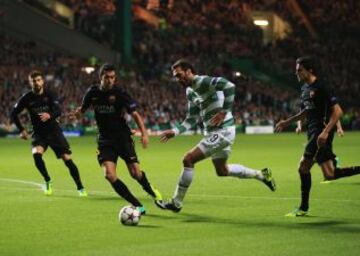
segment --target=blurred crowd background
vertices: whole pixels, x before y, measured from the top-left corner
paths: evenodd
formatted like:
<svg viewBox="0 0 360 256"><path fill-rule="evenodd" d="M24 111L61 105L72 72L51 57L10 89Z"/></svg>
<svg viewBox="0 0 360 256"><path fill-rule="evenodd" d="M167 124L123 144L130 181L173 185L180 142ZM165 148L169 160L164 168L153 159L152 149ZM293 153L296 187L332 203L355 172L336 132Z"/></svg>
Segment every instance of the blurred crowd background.
<svg viewBox="0 0 360 256"><path fill-rule="evenodd" d="M294 71L296 58L303 55L313 55L318 59L321 70L321 78L334 89L345 112L342 122L346 129L360 129L360 104L356 94L360 91L360 76L358 70L360 63L359 31L360 27L360 2L355 0L334 1L302 0L297 1L305 12L318 33L317 40L310 36L303 24L290 13L284 1L248 0L217 1L213 0L186 0L182 1L155 1L158 6L150 10L163 21L160 27L156 28L133 16L132 25L133 33L133 63L119 66L118 84L130 93L137 101L147 127L154 132L172 127L184 118L186 111L185 91L171 79L170 65L179 58L187 58L193 62L199 74L225 77L236 84L236 95L234 113L240 131L247 125L272 125L279 120L299 110L299 95L300 85L296 82ZM2 32L0 38L0 131L14 131L15 127L10 123L9 114L17 99L29 88L27 76L30 70L39 69L45 74L46 84L57 93L64 111L60 121L64 129L95 129L94 114L89 111L79 123L68 120L66 114L81 103L82 97L87 88L98 81L97 69L103 62L98 59L84 59L39 43L32 39L22 40ZM115 25L114 18L115 6L112 0L91 1L87 0L60 0L74 11L74 29L110 48L114 48L115 40L114 29ZM286 38L264 44L262 40L262 32L245 13L248 10L273 11L291 25L292 31ZM240 70L235 70L231 59L251 58L256 64L292 77L287 86L264 82ZM133 1L136 5L148 7L150 1ZM95 72L84 72L83 66L94 65ZM35 7L39 4L34 0L25 1ZM23 122L27 122L27 115L22 115Z"/></svg>

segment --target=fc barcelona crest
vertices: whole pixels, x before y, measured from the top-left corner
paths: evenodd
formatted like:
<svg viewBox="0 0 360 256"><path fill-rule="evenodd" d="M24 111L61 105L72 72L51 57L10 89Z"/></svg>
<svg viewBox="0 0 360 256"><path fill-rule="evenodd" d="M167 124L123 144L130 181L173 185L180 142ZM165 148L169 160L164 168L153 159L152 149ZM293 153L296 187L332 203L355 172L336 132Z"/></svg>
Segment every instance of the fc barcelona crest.
<svg viewBox="0 0 360 256"><path fill-rule="evenodd" d="M114 95L110 95L109 98L109 103L114 103L116 100L116 96Z"/></svg>

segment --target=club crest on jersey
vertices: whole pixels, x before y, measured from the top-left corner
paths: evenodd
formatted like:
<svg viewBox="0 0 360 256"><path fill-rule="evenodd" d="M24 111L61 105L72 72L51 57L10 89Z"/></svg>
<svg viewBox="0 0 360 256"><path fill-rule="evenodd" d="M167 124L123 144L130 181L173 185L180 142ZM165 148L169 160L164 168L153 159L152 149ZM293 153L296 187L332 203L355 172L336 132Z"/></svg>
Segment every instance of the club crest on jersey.
<svg viewBox="0 0 360 256"><path fill-rule="evenodd" d="M109 103L114 103L116 100L116 96L114 95L110 95L109 98Z"/></svg>
<svg viewBox="0 0 360 256"><path fill-rule="evenodd" d="M313 98L315 95L315 91L311 90L310 93L310 98Z"/></svg>

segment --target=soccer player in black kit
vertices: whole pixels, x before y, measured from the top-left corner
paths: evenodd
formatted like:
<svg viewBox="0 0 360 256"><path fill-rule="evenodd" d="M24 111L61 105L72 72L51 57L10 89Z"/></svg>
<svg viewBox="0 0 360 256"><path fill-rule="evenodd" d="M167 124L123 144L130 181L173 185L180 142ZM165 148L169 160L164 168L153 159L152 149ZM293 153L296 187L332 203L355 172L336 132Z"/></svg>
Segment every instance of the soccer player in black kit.
<svg viewBox="0 0 360 256"><path fill-rule="evenodd" d="M116 170L117 159L120 157L124 160L131 175L142 187L146 192L156 200L162 200L161 194L158 190L151 186L145 174L145 172L141 171L130 129L125 118L126 113L130 114L135 121L142 134L141 139L141 143L145 149L148 144L148 134L140 114L136 111L137 103L122 89L116 83L116 70L114 66L110 64L105 64L99 69L100 84L91 86L86 93L82 101L82 105L69 115L73 118L79 118L91 105L95 113L95 117L99 131L98 142L98 161L104 171L105 177L109 182L115 191L122 197L140 210L142 214L145 214L145 208L133 194L129 190L125 184L117 177Z"/></svg>
<svg viewBox="0 0 360 256"><path fill-rule="evenodd" d="M70 147L56 119L61 115L61 110L56 97L55 94L46 88L42 72L36 71L32 71L28 77L32 90L24 94L18 101L14 107L11 114L12 119L20 132L20 137L26 140L30 137L27 131L22 125L17 114L20 114L25 108L29 114L33 128L32 141L32 152L35 164L45 181L43 188L45 195L52 195L52 182L42 157L43 154L47 149L49 145L55 153L57 158L62 158L65 164L68 168L73 179L76 184L78 192L81 197L87 196L87 193L82 184L77 166L72 162Z"/></svg>
<svg viewBox="0 0 360 256"><path fill-rule="evenodd" d="M315 161L317 162L321 169L326 180L333 180L353 175L360 174L360 166L341 168L336 167L335 160L336 156L333 152L332 145L336 125L343 112L336 97L333 93L331 89L318 78L318 72L314 57L301 57L296 60L296 75L299 82L303 83L301 90L301 111L297 114L279 122L276 124L275 131L279 132L288 126L293 122L306 119L307 136L308 140L304 153L300 161L299 167L299 171L301 182L301 205L293 211L287 214L288 217L308 216L309 202L309 197L311 186L311 176L310 171Z"/></svg>

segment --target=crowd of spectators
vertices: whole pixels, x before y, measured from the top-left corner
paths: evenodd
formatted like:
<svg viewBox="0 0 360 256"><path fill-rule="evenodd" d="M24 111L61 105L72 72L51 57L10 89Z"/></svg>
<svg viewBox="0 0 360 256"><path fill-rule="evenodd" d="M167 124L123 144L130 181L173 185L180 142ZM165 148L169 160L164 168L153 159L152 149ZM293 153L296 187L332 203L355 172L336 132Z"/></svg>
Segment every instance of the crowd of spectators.
<svg viewBox="0 0 360 256"><path fill-rule="evenodd" d="M1 36L0 41L0 72L1 76L0 85L0 121L2 129L15 129L10 125L9 114L17 99L26 91L30 89L26 78L31 69L41 69L44 73L47 86L58 94L64 113L68 112L80 104L82 96L87 88L98 80L96 72L89 74L81 70L81 66L86 66L84 61L57 51L41 47L34 42L23 41L7 36ZM119 73L119 84L127 90L139 102L139 111L143 114L146 126L154 131L172 127L183 119L186 111L185 91L171 79L169 74L161 77L146 77L137 66L137 69L131 68L121 69ZM238 85L234 113L239 124L272 124L275 117L288 112L292 104L287 99L287 93L279 89L264 85L252 79L245 81L241 79L237 80L233 79ZM94 116L88 112L80 124L87 126L94 126ZM71 128L75 125L63 115L61 122L64 127ZM25 114L22 120L26 121Z"/></svg>

